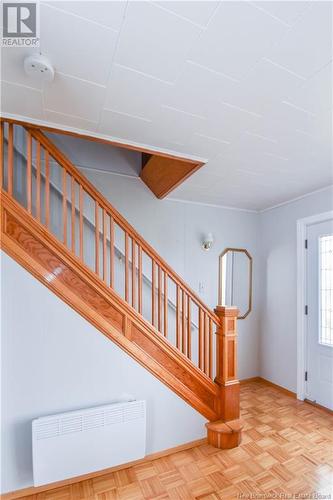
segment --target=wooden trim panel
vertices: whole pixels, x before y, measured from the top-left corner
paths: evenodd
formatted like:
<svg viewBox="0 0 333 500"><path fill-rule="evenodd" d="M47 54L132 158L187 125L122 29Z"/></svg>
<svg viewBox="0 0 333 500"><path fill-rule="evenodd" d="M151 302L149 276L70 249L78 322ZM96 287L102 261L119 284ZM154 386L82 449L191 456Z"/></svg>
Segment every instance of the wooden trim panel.
<svg viewBox="0 0 333 500"><path fill-rule="evenodd" d="M31 217L27 216L27 211L2 191L2 248L40 281L103 333L200 413L210 420L218 420L217 401L219 397L219 388L186 357L161 335L157 334L153 326L136 313L136 311L125 302L76 257L70 254L64 245Z"/></svg>
<svg viewBox="0 0 333 500"><path fill-rule="evenodd" d="M190 163L184 160L158 156L159 155L152 155L147 159L145 157L149 155L143 155L143 164L140 176L141 178L157 198L161 199L165 197L201 167L203 163Z"/></svg>

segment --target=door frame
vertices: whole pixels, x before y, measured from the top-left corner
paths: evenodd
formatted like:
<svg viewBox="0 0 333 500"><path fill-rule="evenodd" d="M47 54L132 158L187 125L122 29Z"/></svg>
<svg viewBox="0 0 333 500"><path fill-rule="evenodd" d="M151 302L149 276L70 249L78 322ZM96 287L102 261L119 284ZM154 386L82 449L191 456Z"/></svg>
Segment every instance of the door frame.
<svg viewBox="0 0 333 500"><path fill-rule="evenodd" d="M306 354L307 325L305 312L307 288L306 277L306 251L305 244L307 227L314 224L324 222L333 219L333 210L303 218L297 220L297 398L300 400L304 400L306 396L305 376L306 366Z"/></svg>

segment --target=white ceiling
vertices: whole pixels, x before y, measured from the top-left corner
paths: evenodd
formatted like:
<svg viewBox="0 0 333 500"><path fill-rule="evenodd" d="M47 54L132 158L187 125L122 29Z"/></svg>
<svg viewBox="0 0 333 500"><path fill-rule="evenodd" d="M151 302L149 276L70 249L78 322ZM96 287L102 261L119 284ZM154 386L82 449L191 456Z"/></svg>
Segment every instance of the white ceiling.
<svg viewBox="0 0 333 500"><path fill-rule="evenodd" d="M118 139L207 160L207 164L170 195L174 198L258 210L280 203L332 183L332 2L274 1L221 1L164 1L160 2L122 1L68 1L47 2L41 1L41 52L50 59L56 70L55 82L43 86L23 73L23 58L32 50L20 48L2 49L2 113Z"/></svg>

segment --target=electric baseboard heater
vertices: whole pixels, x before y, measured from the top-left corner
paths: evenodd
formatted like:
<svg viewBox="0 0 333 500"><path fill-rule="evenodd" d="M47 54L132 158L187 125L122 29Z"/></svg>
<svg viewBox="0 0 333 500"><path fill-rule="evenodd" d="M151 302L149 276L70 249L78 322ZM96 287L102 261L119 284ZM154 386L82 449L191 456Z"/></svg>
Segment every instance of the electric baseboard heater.
<svg viewBox="0 0 333 500"><path fill-rule="evenodd" d="M146 408L145 401L134 401L123 403L118 403L43 417L32 420L33 467L34 485L38 486L74 477L130 462L144 457L146 445Z"/></svg>

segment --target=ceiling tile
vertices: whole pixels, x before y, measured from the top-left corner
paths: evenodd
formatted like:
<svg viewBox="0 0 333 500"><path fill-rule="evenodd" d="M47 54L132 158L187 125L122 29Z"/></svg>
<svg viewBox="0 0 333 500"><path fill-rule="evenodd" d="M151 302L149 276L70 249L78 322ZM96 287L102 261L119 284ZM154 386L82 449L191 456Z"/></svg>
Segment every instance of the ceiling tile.
<svg viewBox="0 0 333 500"><path fill-rule="evenodd" d="M149 120L143 119L104 109L101 116L100 124L98 130L103 134L109 135L113 137L117 137L130 142L134 142L144 144L151 144L150 140L152 129L152 122Z"/></svg>
<svg viewBox="0 0 333 500"><path fill-rule="evenodd" d="M74 116L45 109L45 115L47 120L51 123L58 125L62 125L77 129L81 129L89 131L95 131L97 127L97 123Z"/></svg>
<svg viewBox="0 0 333 500"><path fill-rule="evenodd" d="M41 82L37 79L32 78L27 76L24 70L24 59L32 54L36 53L36 49L31 49L22 47L18 48L14 47L8 48L1 47L1 79L14 83L23 85L40 90L41 90L42 86Z"/></svg>
<svg viewBox="0 0 333 500"><path fill-rule="evenodd" d="M46 4L41 4L41 49L44 55L48 57L53 65L56 71L60 72L90 81L95 83L104 84L106 83L110 70L110 66L116 45L117 35L113 30L99 26L84 19L79 18L75 16L52 7Z"/></svg>
<svg viewBox="0 0 333 500"><path fill-rule="evenodd" d="M171 85L155 79L136 71L114 64L112 70L110 79L108 83L105 107L106 108L147 118L153 118L156 114L157 109L159 109L160 104L164 102L164 94L172 87Z"/></svg>
<svg viewBox="0 0 333 500"><path fill-rule="evenodd" d="M44 90L44 104L46 109L60 113L76 116L94 122L98 122L101 108L104 100L105 92L105 88L79 79L70 77L56 73L54 81L50 84L46 84Z"/></svg>
<svg viewBox="0 0 333 500"><path fill-rule="evenodd" d="M86 1L66 1L46 2L50 5L87 19L87 20L109 27L115 31L119 31L125 14L126 6L126 1L98 1L100 0L89 1L85 0Z"/></svg>
<svg viewBox="0 0 333 500"><path fill-rule="evenodd" d="M181 67L190 49L201 30L196 26L183 20L178 17L147 2L129 2L126 18L121 34L116 57L116 62L156 77L166 81L174 81L178 75Z"/></svg>
<svg viewBox="0 0 333 500"><path fill-rule="evenodd" d="M230 142L219 138L208 136L202 134L194 133L189 139L186 144L187 150L191 150L191 154L205 158L213 158L220 153L230 149Z"/></svg>
<svg viewBox="0 0 333 500"><path fill-rule="evenodd" d="M280 104L281 100L285 98L291 91L295 91L304 83L303 79L273 64L268 60L262 59L252 68L239 84L224 90L221 100L230 104L237 105L242 108L247 109L262 116L264 116L275 112L275 106Z"/></svg>
<svg viewBox="0 0 333 500"><path fill-rule="evenodd" d="M299 107L309 111L315 114L318 114L332 108L333 104L332 100L333 96L333 67L331 62L324 68L296 89L289 88L289 94L286 94L286 100L294 104Z"/></svg>
<svg viewBox="0 0 333 500"><path fill-rule="evenodd" d="M184 1L180 0L175 1L173 0L163 1L156 2L156 4L174 13L179 16L189 20L201 26L206 26L211 17L219 3L220 2L214 1Z"/></svg>
<svg viewBox="0 0 333 500"><path fill-rule="evenodd" d="M272 1L267 0L263 1L258 1L250 2L258 8L264 11L291 26L295 24L311 5L311 1Z"/></svg>
<svg viewBox="0 0 333 500"><path fill-rule="evenodd" d="M249 114L244 108L230 107L217 99L215 105L207 115L207 120L199 122L195 132L201 135L218 139L218 140L230 142L231 144L235 144L241 134L246 130L250 130L258 125L262 119L261 115L252 114L252 109Z"/></svg>
<svg viewBox="0 0 333 500"><path fill-rule="evenodd" d="M279 41L288 28L247 2L222 2L207 29L190 52L188 59L240 80L257 61L268 53L273 43Z"/></svg>
<svg viewBox="0 0 333 500"><path fill-rule="evenodd" d="M293 29L289 30L281 42L274 47L269 57L275 62L305 77L309 77L319 70L325 65L332 60L333 55L332 36L332 2L319 1L317 2L312 2L311 8L307 10Z"/></svg>
<svg viewBox="0 0 333 500"><path fill-rule="evenodd" d="M161 102L168 105L176 108L180 108L188 112L205 116L210 109L215 108L216 102L218 98L224 99L228 96L234 94L234 87L240 85L226 78L219 74L208 71L200 66L188 62L183 65L181 73L174 84L167 87L164 93L161 97Z"/></svg>
<svg viewBox="0 0 333 500"><path fill-rule="evenodd" d="M200 124L206 122L206 118L199 115L192 115L181 109L168 107L165 105L161 105L159 112L154 119L150 137L151 142L158 147L163 147L166 142L174 144L174 150L177 150L177 144L185 144L193 133L198 129ZM196 153L188 153L194 155Z"/></svg>
<svg viewBox="0 0 333 500"><path fill-rule="evenodd" d="M2 113L17 114L15 115L36 119L43 120L44 118L42 102L42 93L35 89L3 81L1 83L1 109Z"/></svg>

